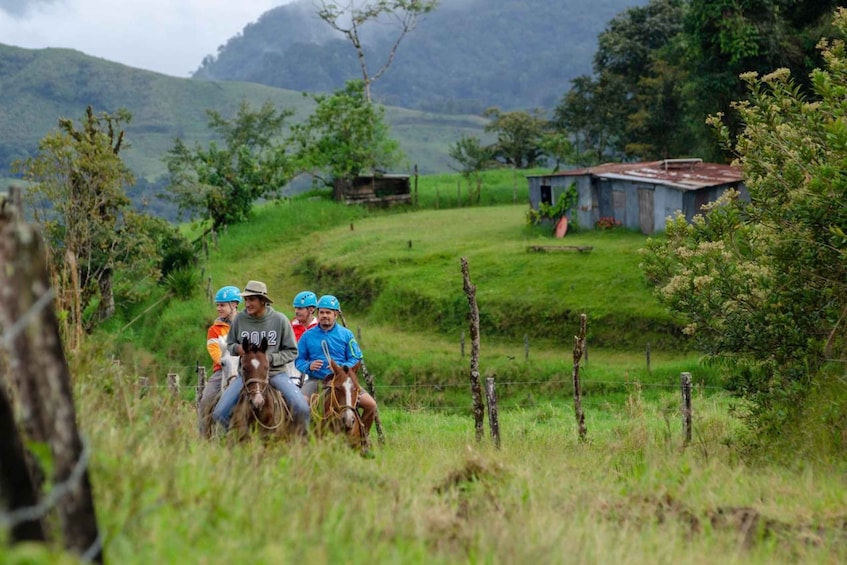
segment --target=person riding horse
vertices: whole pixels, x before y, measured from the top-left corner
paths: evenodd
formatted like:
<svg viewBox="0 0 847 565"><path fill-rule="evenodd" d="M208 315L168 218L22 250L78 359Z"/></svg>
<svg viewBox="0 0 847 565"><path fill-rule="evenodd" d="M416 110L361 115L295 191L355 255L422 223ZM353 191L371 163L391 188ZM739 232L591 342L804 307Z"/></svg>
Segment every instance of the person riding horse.
<svg viewBox="0 0 847 565"><path fill-rule="evenodd" d="M270 364L269 372L271 385L281 393L292 414L298 433L307 435L310 417L310 409L303 395L289 377L286 366L297 355L297 347L290 321L284 314L273 309L271 305L273 301L269 298L266 284L260 281L250 280L241 294L245 301L245 309L236 315L227 338L227 348L234 356L243 354L242 341L246 337L250 343L259 343L265 337L268 342L267 354ZM224 392L213 411L213 419L228 427L232 411L238 401L243 384L241 377L237 377Z"/></svg>
<svg viewBox="0 0 847 565"><path fill-rule="evenodd" d="M224 286L217 291L214 298L216 307L217 317L210 327L208 328L206 346L213 363L213 373L204 387L199 404L198 426L201 437L208 438L211 434L211 411L215 404L221 390L224 376L222 361L225 352L221 347L222 337L225 344L226 336L230 330L230 323L237 313L238 305L242 302L241 291L237 286Z"/></svg>
<svg viewBox="0 0 847 565"><path fill-rule="evenodd" d="M351 367L363 359L363 355L352 331L336 323L336 319L340 310L340 304L336 297L331 295L324 295L317 302L318 325L304 332L298 343L298 353L295 364L298 370L308 377L302 389L303 393L307 398L318 391L318 387L323 384L325 379L333 374L331 362L344 366ZM367 435L376 417L377 405L373 397L362 389L359 394L358 405L362 410L361 418Z"/></svg>
<svg viewBox="0 0 847 565"><path fill-rule="evenodd" d="M315 293L310 291L301 291L294 298L292 304L295 314L291 321L292 328L295 335L295 340L299 342L300 338L305 331L319 324L314 314L317 304L317 297ZM304 378L302 374L296 368L293 361L287 366L290 378L298 387L302 387Z"/></svg>

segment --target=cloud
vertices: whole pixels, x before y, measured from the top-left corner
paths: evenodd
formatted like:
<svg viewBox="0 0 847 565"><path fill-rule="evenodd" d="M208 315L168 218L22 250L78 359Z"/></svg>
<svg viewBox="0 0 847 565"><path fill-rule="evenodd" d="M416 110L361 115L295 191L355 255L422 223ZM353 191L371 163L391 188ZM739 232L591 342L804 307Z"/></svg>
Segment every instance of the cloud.
<svg viewBox="0 0 847 565"><path fill-rule="evenodd" d="M27 48L59 47L76 49L84 53L139 68L185 77L198 68L206 55L216 55L217 48L267 11L290 0L0 0L0 43Z"/></svg>
<svg viewBox="0 0 847 565"><path fill-rule="evenodd" d="M28 14L32 8L42 5L55 3L58 0L0 0L0 10L1 10L14 17L22 17Z"/></svg>

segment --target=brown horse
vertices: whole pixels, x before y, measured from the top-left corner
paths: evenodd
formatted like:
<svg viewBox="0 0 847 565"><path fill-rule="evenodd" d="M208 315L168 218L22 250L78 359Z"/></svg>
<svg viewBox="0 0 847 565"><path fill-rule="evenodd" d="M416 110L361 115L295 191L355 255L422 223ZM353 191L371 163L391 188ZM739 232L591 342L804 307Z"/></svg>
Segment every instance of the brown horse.
<svg viewBox="0 0 847 565"><path fill-rule="evenodd" d="M265 438L276 435L288 435L293 427L293 419L291 413L280 392L273 388L270 383L269 372L270 364L266 353L268 345L267 339L263 338L260 344L253 344L245 337L242 341L241 367L243 386L237 403L233 411L230 428L235 432L237 439L245 440L253 430L258 430L261 437Z"/></svg>
<svg viewBox="0 0 847 565"><path fill-rule="evenodd" d="M358 399L361 388L358 380L357 373L361 366L361 361L351 367L339 365L330 359L330 365L334 373L324 379L324 389L322 395L322 403L323 413L319 415L319 428L322 432L327 430L345 436L351 447L364 451L368 449L368 441L365 428L362 422L357 406Z"/></svg>

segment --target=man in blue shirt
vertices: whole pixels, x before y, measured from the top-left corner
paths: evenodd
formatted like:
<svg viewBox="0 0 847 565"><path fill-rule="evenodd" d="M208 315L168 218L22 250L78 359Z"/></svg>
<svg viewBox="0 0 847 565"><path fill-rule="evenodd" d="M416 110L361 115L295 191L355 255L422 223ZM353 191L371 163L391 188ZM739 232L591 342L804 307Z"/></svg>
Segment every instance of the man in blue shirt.
<svg viewBox="0 0 847 565"><path fill-rule="evenodd" d="M330 358L339 365L353 366L358 361L362 359L363 355L352 331L336 323L340 307L339 301L333 295L324 295L317 301L317 311L318 325L303 333L298 343L298 354L294 364L302 374L308 374L308 379L302 387L302 392L307 398L318 391L325 378L333 373L329 361L324 353L322 343L326 343ZM362 421L368 435L376 416L377 405L374 398L365 390L361 389L358 403L362 410Z"/></svg>

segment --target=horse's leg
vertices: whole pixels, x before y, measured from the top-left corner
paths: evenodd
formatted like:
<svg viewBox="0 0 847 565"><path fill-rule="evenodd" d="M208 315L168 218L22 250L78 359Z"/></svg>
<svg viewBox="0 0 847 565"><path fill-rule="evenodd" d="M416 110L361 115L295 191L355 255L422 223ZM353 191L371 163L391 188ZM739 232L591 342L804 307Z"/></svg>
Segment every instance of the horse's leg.
<svg viewBox="0 0 847 565"><path fill-rule="evenodd" d="M217 371L211 377L203 389L198 408L198 427L201 438L207 439L211 437L212 433L212 410L219 400L222 378L222 371Z"/></svg>

